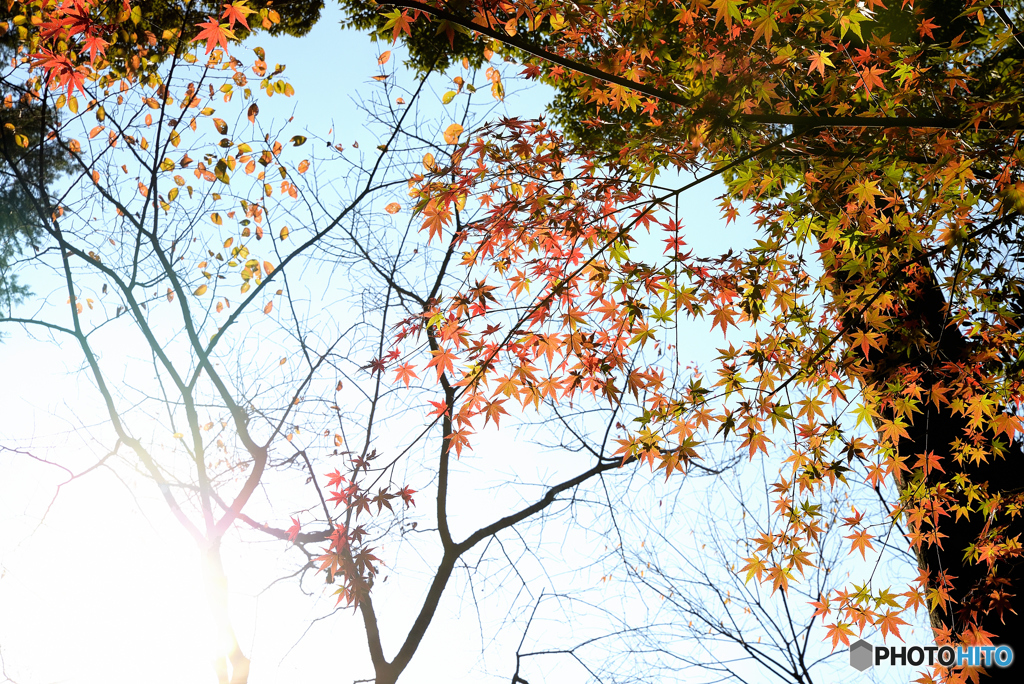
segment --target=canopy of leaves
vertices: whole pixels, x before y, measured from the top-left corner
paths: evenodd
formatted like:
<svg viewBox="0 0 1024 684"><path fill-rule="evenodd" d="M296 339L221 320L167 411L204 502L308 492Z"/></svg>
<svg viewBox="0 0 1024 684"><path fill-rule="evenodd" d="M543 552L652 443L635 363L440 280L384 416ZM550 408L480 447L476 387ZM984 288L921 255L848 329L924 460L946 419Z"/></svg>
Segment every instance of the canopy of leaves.
<svg viewBox="0 0 1024 684"><path fill-rule="evenodd" d="M610 2L566 4L525 1L452 6L411 1L396 4L435 32L456 22L529 58L523 72L557 87L556 116L572 144L541 143L551 168L602 165L646 182L667 166L690 173L713 168L728 184L721 209L731 220L745 201L762 231L757 246L702 267L680 250L667 266L635 263L616 283L650 291L653 278L677 311L710 315L725 334L741 326L751 337L720 351L715 408L703 402L708 393L656 396L626 441L625 455L650 459L670 471L698 428L711 422L740 433L752 455L776 442L791 453L775 486L784 526L757 541L760 551L747 561L753 575L778 581L793 566L767 557L794 558L819 536L815 516L801 512L799 498L835 487L855 461L869 482L893 482L903 491L892 522L909 521L908 541L921 552L926 573L899 608L914 608L925 592L947 626L940 638L973 641L1013 618L1004 594L1019 578L1019 479L1022 329L1021 217L1024 182L1021 4L850 2ZM831 631L842 642L852 625L888 627L877 597L864 587L838 600ZM530 225L564 225L564 206L539 189L506 200L530 213ZM959 590L937 569L966 558ZM854 551L865 553L871 538L852 517ZM854 409L868 437L843 417ZM423 207L439 201L440 186L424 195ZM635 309L628 324L635 331L644 315ZM408 32L392 17L393 38ZM944 542L954 548L937 564ZM631 344L657 339L644 333ZM556 294L569 287L560 276Z"/></svg>

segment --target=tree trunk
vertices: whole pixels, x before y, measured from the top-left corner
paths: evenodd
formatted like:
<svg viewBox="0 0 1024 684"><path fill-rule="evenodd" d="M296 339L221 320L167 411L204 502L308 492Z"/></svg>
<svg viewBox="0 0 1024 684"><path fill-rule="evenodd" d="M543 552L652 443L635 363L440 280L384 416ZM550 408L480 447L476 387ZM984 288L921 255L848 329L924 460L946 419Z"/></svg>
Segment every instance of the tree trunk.
<svg viewBox="0 0 1024 684"><path fill-rule="evenodd" d="M1024 625L1015 592L1024 584L1021 559L1006 558L990 563L973 551L987 541L1009 540L1024 532L1022 517L1004 510L974 511L958 519L954 513L926 517L919 527L923 533L935 532L939 543L923 544L918 548L919 564L928 572L930 588L940 587L945 579L951 581L950 602L931 611L932 625L938 630L947 630L954 640L964 637L965 628L972 624L990 634L991 643L1011 646L1017 655L1017 663L1009 668L987 667L990 677L981 681L1015 683L1023 681ZM902 487L914 486L922 478L926 487L950 481L960 472L978 489L982 498L1015 496L1024 486L1024 455L1018 442L1010 444L1002 457L992 454L993 435L974 432L974 445L988 451L987 461L957 463L955 459L971 433L966 416L955 413L948 402L922 404L923 408L906 429L908 436L898 440L898 451L913 470L900 481ZM882 387L899 383L907 371L922 373L917 382L926 400L932 388L950 373L954 363L978 363L969 344L955 324L950 324L945 298L931 270L923 269L924 275L908 289L917 296L906 302L896 332L890 331L889 349L895 350L865 360L865 381ZM963 487L954 486L938 490L932 500L948 509L955 505L971 506L972 501ZM918 455L934 452L945 472L924 472L918 460Z"/></svg>
<svg viewBox="0 0 1024 684"><path fill-rule="evenodd" d="M230 622L227 579L223 569L220 551L220 539L211 541L204 553L205 579L208 599L213 615L217 631L217 655L214 662L219 684L247 684L250 662L241 650Z"/></svg>

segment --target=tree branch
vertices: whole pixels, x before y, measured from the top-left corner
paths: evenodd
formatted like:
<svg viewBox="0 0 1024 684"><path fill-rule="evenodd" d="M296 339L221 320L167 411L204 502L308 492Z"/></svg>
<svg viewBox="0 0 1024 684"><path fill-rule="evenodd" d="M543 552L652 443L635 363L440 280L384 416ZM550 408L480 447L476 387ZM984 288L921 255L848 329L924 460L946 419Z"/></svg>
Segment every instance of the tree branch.
<svg viewBox="0 0 1024 684"><path fill-rule="evenodd" d="M388 5L426 13L493 39L549 62L589 77L630 89L653 98L689 109L695 109L695 104L692 100L671 92L611 74L577 61L563 57L517 37L510 36L489 26L476 23L469 18L414 0L389 0ZM842 128L923 128L957 129L969 124L969 120L946 117L923 117L815 116L768 114L738 114L733 117L739 123L769 125L785 125ZM1006 123L1001 125L988 124L993 128L1019 131L1023 126L1018 123Z"/></svg>

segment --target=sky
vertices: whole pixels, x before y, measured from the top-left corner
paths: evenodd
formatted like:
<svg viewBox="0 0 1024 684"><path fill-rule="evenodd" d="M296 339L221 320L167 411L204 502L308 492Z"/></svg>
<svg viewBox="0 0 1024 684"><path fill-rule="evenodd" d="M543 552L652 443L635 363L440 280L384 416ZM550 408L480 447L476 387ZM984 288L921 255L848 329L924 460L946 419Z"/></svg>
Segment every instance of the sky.
<svg viewBox="0 0 1024 684"><path fill-rule="evenodd" d="M10 329L0 344L0 374L9 390L0 418L0 677L21 684L149 682L155 684L215 682L210 662L213 635L194 543L171 516L154 485L127 460L117 458L65 485L69 471L78 474L103 457L112 436L94 387L83 377L81 356L73 347L43 335ZM403 682L509 681L519 644L537 650L603 636L611 625L663 616L663 612L621 592L625 577L611 575L617 543L602 534L611 528L597 488L583 488L579 512L527 528L526 538L507 539L515 564L498 562L510 552L491 546L477 558L479 574L457 574ZM303 560L283 544L243 529L229 535L225 560L231 588L232 616L244 650L254 660L250 682L353 681L370 676L360 621L348 610L339 611L318 577L291 578ZM383 46L338 28L339 12L332 5L306 38L259 39L271 63L282 63L298 95L260 116L292 117L308 131L371 151L377 142L356 102L382 70L376 62ZM460 496L454 500L456 536L512 508L538 490L509 484L550 481L554 473L571 472L580 461L544 444L552 439L542 426L525 425L518 431L482 432L474 449L485 457L461 460L455 467ZM706 480L639 477L619 482L620 502L659 507L658 511L621 511L623 529L638 530L657 520L680 554L702 555L696 536L723 495ZM391 549L398 560L382 570L380 611L386 648L393 653L425 584L429 555L411 532ZM688 193L682 203L688 243L700 253L713 254L754 239L749 221L725 227L713 200L720 187L708 184ZM121 369L118 379L127 387L146 389L149 380L138 373L148 360L120 329L106 331L105 361ZM591 682L582 664L563 653L529 659L521 674L530 681ZM507 97L494 113L539 114L549 95L539 88L526 89L506 68ZM704 330L687 330L684 342L688 362L705 364L722 338ZM43 308L62 305L59 281L43 272L26 276ZM396 416L392 434L381 435L381 450L423 427L420 419ZM301 284L313 303L325 283L343 279L344 273L309 273ZM253 502L254 509L282 522L295 511L277 509L269 494ZM452 110L437 105L424 111L444 126ZM638 536L630 538L638 564L649 550ZM432 86L437 101L449 85L441 76ZM399 69L400 48L385 69ZM756 472L741 483L757 486ZM723 518L736 513L736 507L718 512ZM154 424L155 438L170 441ZM650 536L667 553L673 548Z"/></svg>

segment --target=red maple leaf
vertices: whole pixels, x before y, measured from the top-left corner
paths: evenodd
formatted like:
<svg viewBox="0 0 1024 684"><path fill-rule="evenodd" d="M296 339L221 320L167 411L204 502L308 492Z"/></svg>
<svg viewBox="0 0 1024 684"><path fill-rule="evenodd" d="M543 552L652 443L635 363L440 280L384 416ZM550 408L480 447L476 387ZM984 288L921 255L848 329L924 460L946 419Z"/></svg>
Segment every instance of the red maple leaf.
<svg viewBox="0 0 1024 684"><path fill-rule="evenodd" d="M287 531L289 541L295 541L301 529L300 523L298 519L294 517L291 518L293 524Z"/></svg>
<svg viewBox="0 0 1024 684"><path fill-rule="evenodd" d="M208 21L204 23L195 24L204 29L191 42L198 42L205 41L206 45L206 54L210 54L218 44L226 53L227 49L226 39L229 38L235 41L236 38L229 25L220 23L212 17L208 17Z"/></svg>
<svg viewBox="0 0 1024 684"><path fill-rule="evenodd" d="M447 414L448 407L445 402L437 402L432 400L428 402L434 407L434 410L428 414L428 417L435 416L441 416Z"/></svg>
<svg viewBox="0 0 1024 684"><path fill-rule="evenodd" d="M29 57L37 60L31 65L45 70L47 81L52 88L56 82L60 87L66 88L69 96L73 94L76 88L85 96L84 81L88 73L84 67L75 65L64 55L57 55L43 48L40 53L33 54Z"/></svg>
<svg viewBox="0 0 1024 684"><path fill-rule="evenodd" d="M361 549L355 556L354 559L357 571L361 574L375 575L378 570L373 566L372 562L381 563L380 559L371 554L373 547Z"/></svg>
<svg viewBox="0 0 1024 684"><path fill-rule="evenodd" d="M48 40L58 37L69 38L80 33L84 33L94 29L96 25L89 13L89 9L84 3L76 2L65 2L53 15L57 17L41 24L41 34L44 39Z"/></svg>
<svg viewBox="0 0 1024 684"><path fill-rule="evenodd" d="M240 23L248 29L250 28L247 22L246 17L255 11L248 8L244 0L236 0L231 4L224 4L224 11L220 17L228 19L230 27L233 28L236 21Z"/></svg>
<svg viewBox="0 0 1024 684"><path fill-rule="evenodd" d="M347 484L347 479L337 468L331 473L327 473L328 480L327 487L330 488L334 488L340 485Z"/></svg>
<svg viewBox="0 0 1024 684"><path fill-rule="evenodd" d="M381 359L372 359L369 363L361 367L363 369L371 371L371 375L381 373L385 370L385 362Z"/></svg>
<svg viewBox="0 0 1024 684"><path fill-rule="evenodd" d="M82 52L86 52L90 53L90 62L94 63L96 59L97 55L101 56L105 54L105 49L109 43L104 39L98 35L90 35L84 39Z"/></svg>
<svg viewBox="0 0 1024 684"><path fill-rule="evenodd" d="M934 22L930 18L926 18L921 22L917 28L917 32L919 36L934 39L933 29L939 28L939 25Z"/></svg>
<svg viewBox="0 0 1024 684"><path fill-rule="evenodd" d="M399 494L405 504L406 508L410 506L414 506L415 502L412 496L418 490L414 490L408 485L400 490Z"/></svg>

